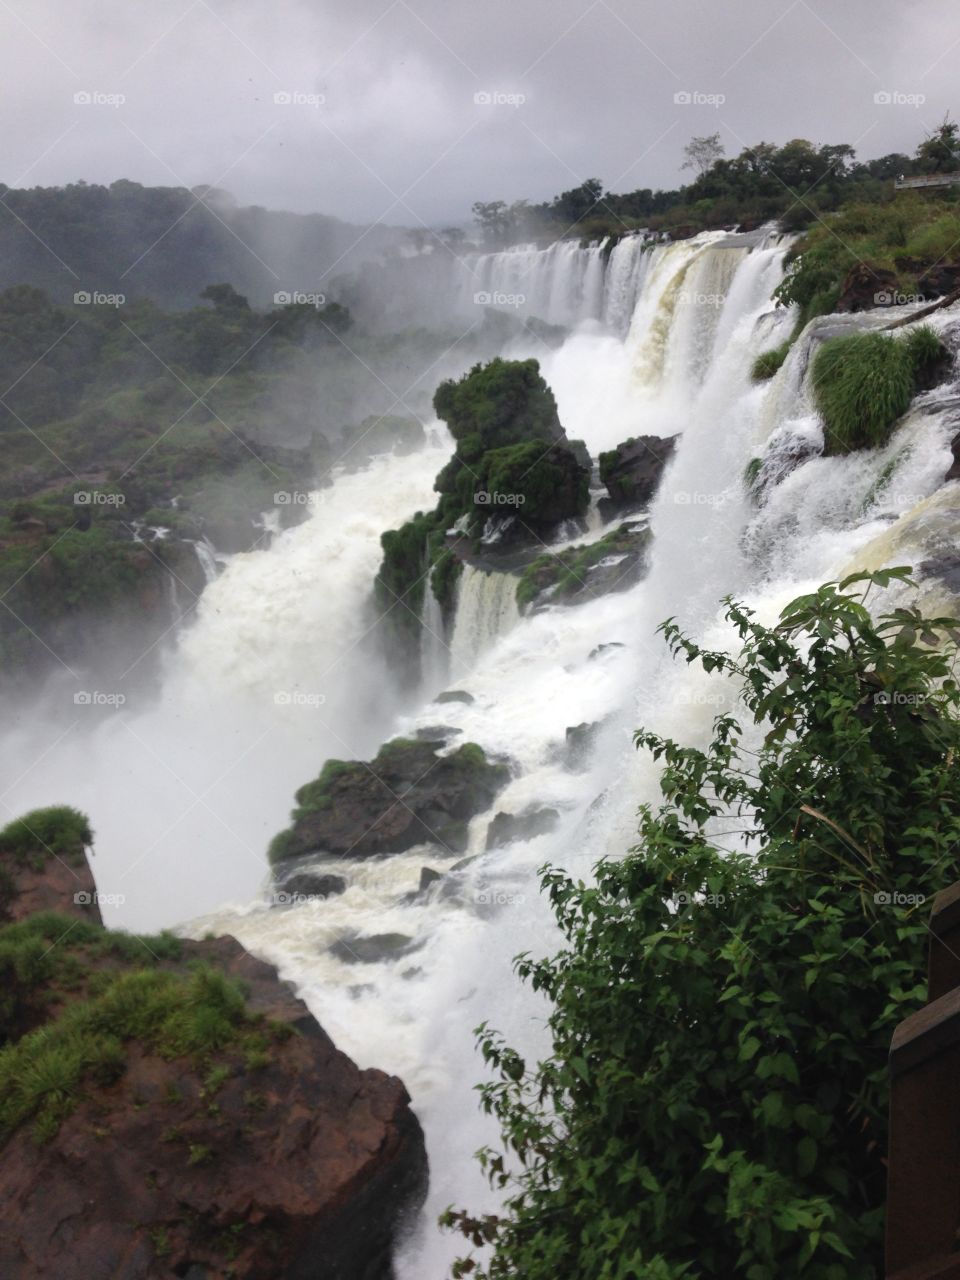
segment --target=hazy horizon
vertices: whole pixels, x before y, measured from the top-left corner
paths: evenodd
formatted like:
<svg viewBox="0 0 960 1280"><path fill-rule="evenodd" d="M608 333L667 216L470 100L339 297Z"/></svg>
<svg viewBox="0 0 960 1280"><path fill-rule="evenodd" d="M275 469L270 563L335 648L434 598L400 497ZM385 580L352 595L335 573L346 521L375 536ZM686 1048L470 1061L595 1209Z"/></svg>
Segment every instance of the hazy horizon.
<svg viewBox="0 0 960 1280"><path fill-rule="evenodd" d="M449 10L434 0L364 0L314 11L299 0L284 0L273 9L190 0L175 9L131 11L114 0L99 0L77 11L56 0L34 0L29 9L4 6L8 16L3 89L11 122L3 180L11 187L113 182L123 177L150 186L223 186L243 205L328 214L353 222L404 226L466 224L474 200L543 200L597 176L610 191L675 187L684 182L683 147L692 135L719 132L729 156L760 139L780 144L801 135L817 143L850 143L862 159L914 148L951 106L950 52L960 41L960 24L947 1L830 5L792 0L772 9L760 0L725 5L681 0L668 8L530 0L519 8L499 0L470 11Z"/></svg>

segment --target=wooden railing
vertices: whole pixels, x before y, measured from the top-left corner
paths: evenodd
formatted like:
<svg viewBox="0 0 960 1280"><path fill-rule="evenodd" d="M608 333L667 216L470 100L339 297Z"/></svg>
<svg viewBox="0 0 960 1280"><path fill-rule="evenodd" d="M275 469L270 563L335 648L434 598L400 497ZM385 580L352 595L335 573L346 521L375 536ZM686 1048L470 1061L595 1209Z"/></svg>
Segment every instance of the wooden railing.
<svg viewBox="0 0 960 1280"><path fill-rule="evenodd" d="M930 921L928 1004L898 1026L893 1037L890 1054L891 1085L886 1236L886 1280L960 1280L960 882L936 895Z"/></svg>

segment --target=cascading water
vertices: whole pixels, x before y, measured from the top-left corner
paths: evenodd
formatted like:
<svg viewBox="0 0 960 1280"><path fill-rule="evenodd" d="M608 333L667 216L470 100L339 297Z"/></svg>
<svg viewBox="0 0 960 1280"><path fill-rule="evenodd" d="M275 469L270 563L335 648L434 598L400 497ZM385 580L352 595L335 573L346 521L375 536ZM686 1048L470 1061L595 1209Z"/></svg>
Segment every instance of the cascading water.
<svg viewBox="0 0 960 1280"><path fill-rule="evenodd" d="M485 571L469 565L464 568L458 585L456 613L450 648L450 676L454 681L471 672L480 656L514 625L520 616L516 601L516 578L510 574Z"/></svg>
<svg viewBox="0 0 960 1280"><path fill-rule="evenodd" d="M548 860L584 877L601 856L619 857L632 844L637 804L656 795L656 770L632 749L631 732L641 723L686 741L703 741L718 705L709 677L669 660L654 629L669 614L712 645L727 641L716 602L734 592L769 620L789 597L855 564L903 554L915 562L957 517L958 502L935 493L948 466L958 410L954 393L939 391L918 402L885 449L848 458L809 458L755 506L742 479L751 458L786 459L819 431L806 388L810 349L825 321L815 322L769 385L749 381L752 359L787 338L795 319L769 302L782 270L783 247L770 237L714 233L669 246L624 239L611 251L568 244L484 256L462 280L465 301L476 291L524 294L529 313L577 327L558 350L516 346L508 354L538 356L569 436L583 438L594 456L631 435L681 436L650 513L653 542L650 575L628 591L519 617L508 576L464 569L451 630L427 591L423 691L416 705L403 707L390 696L389 674L364 642L370 586L379 561L379 534L430 503L432 481L451 448L439 431L416 456L381 458L322 492L307 523L276 538L270 549L232 558L203 595L195 626L185 632L159 704L107 723L75 745L69 735L8 792L7 803L21 810L56 797L91 811L98 836L97 876L102 892L130 893L115 919L133 928L195 918L189 932L228 931L290 978L337 1044L363 1066L376 1066L402 1076L427 1133L432 1185L423 1221L397 1261L402 1280L441 1280L459 1245L433 1225L451 1201L481 1212L496 1206L471 1153L498 1137L470 1088L483 1075L469 1029L487 1019L525 1054L543 1049L545 1008L513 978L511 956L554 949L556 932L538 889L537 868ZM465 863L454 872L430 845L378 861L322 863L349 881L342 896L276 909L257 897L267 837L284 822L293 792L331 756L368 758L382 740L442 725L512 763L512 779L495 806L509 814L544 806L559 814L552 833L486 850L489 814L473 820ZM402 961L348 962L329 949L343 935L390 932L411 938ZM25 729L4 742L8 773L43 741ZM594 725L592 752L572 760L566 730ZM441 887L415 895L423 865L447 873ZM449 681L471 701L432 703Z"/></svg>

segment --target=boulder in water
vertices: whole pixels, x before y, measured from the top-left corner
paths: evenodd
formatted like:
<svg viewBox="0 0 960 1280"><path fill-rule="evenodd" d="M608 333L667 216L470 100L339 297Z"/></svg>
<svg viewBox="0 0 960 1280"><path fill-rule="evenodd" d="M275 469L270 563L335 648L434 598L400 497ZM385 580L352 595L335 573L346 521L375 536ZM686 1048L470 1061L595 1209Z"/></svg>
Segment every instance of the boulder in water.
<svg viewBox="0 0 960 1280"><path fill-rule="evenodd" d="M341 894L347 889L347 881L345 877L334 874L323 874L316 872L301 872L284 879L277 887L273 899L274 905L293 905L299 900L308 899L324 899Z"/></svg>
<svg viewBox="0 0 960 1280"><path fill-rule="evenodd" d="M475 698L470 694L461 690L449 690L439 694L433 701L438 704L453 703L462 703L467 705L471 705L475 702Z"/></svg>
<svg viewBox="0 0 960 1280"><path fill-rule="evenodd" d="M651 531L646 524L624 523L597 541L542 554L522 572L517 585L517 603L524 611L534 611L548 605L575 605L605 595L627 590L642 579L647 570Z"/></svg>
<svg viewBox="0 0 960 1280"><path fill-rule="evenodd" d="M385 961L395 961L418 949L422 944L405 934L394 932L366 936L356 935L346 935L337 940L329 949L331 954L345 963L379 963Z"/></svg>
<svg viewBox="0 0 960 1280"><path fill-rule="evenodd" d="M309 854L358 858L402 852L418 844L436 844L451 854L466 850L469 819L488 808L510 777L507 765L489 762L481 747L468 742L450 754L442 755L443 743L397 739L385 745L371 763L329 760L318 778L297 791L293 825L273 840L269 856L274 863Z"/></svg>
<svg viewBox="0 0 960 1280"><path fill-rule="evenodd" d="M599 456L599 472L601 481L607 489L609 496L597 505L606 519L620 511L636 509L649 504L658 489L664 469L673 455L678 437L639 436L631 438Z"/></svg>
<svg viewBox="0 0 960 1280"><path fill-rule="evenodd" d="M499 811L488 826L485 846L487 850L500 846L530 839L553 831L559 823L560 817L558 811L552 808L534 808L515 814Z"/></svg>

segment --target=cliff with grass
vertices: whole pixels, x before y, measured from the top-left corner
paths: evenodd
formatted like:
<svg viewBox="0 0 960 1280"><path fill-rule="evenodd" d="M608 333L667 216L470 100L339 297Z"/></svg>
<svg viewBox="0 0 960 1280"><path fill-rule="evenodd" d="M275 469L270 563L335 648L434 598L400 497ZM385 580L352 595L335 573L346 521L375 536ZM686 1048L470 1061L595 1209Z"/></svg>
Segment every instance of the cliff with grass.
<svg viewBox="0 0 960 1280"><path fill-rule="evenodd" d="M333 1043L271 967L254 959L231 937L191 942L166 934L150 937L108 931L93 919L77 919L71 893L59 907L0 926L0 1194L0 1274L19 1280L86 1280L95 1275L275 1280L321 1274L334 1280L389 1280L394 1235L405 1214L415 1211L424 1190L427 1169L422 1135L401 1081L374 1070L360 1071ZM0 833L0 865L21 882L61 857L75 859L92 837L83 815L64 808L35 812Z"/></svg>

